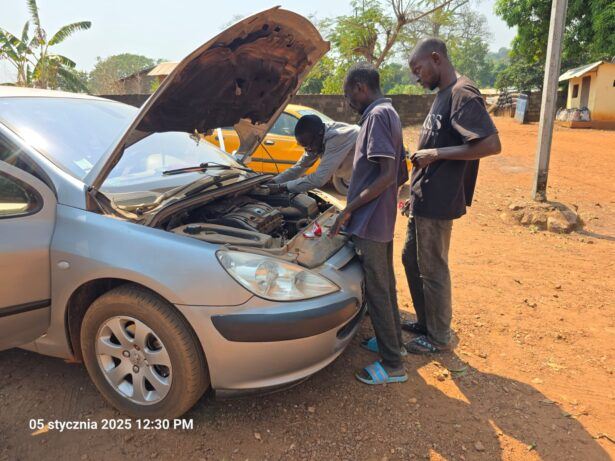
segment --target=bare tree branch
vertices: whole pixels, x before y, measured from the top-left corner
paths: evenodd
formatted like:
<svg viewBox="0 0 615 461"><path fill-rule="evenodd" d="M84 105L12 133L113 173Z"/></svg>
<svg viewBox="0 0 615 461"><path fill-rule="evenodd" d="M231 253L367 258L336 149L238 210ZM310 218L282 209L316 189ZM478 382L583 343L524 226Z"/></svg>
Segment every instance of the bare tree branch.
<svg viewBox="0 0 615 461"><path fill-rule="evenodd" d="M446 1L430 10L422 13L408 21L407 25L408 24L417 21L428 15L433 13L441 9L455 1L456 0L446 0ZM456 5L453 9L453 11L469 2L469 0L465 0Z"/></svg>
<svg viewBox="0 0 615 461"><path fill-rule="evenodd" d="M380 54L375 60L374 65L378 68L384 62L397 40L399 34L406 25L417 21L437 11L442 9L456 0L447 0L427 11L418 14L412 17L409 17L412 12L414 3L413 0L408 1L404 0L389 0L390 5L394 13L396 20L395 26L391 34L387 33L384 46ZM467 3L470 0L464 0L454 7L457 8Z"/></svg>

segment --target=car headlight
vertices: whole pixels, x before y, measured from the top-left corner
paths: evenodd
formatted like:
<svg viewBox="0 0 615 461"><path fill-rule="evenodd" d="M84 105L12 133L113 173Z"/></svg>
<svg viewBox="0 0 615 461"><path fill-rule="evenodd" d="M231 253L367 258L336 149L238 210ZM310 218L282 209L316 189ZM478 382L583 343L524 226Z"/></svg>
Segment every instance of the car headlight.
<svg viewBox="0 0 615 461"><path fill-rule="evenodd" d="M262 298L278 301L289 301L309 299L338 291L339 287L324 277L297 265L261 255L235 251L221 250L217 252L217 257L221 264L232 277L249 291Z"/></svg>

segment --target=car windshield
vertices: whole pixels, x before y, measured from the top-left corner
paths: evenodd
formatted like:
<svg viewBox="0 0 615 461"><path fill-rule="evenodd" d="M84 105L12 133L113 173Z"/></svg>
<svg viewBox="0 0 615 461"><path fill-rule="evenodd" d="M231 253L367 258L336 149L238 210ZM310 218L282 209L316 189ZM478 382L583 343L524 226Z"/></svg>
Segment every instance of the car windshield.
<svg viewBox="0 0 615 461"><path fill-rule="evenodd" d="M319 117L320 117L323 122L333 122L333 119L332 119L326 115L318 111L311 109L301 109L303 110L298 110L298 112L301 116L310 115L315 115Z"/></svg>
<svg viewBox="0 0 615 461"><path fill-rule="evenodd" d="M142 191L172 187L177 181L186 182L193 178L189 175L173 179L162 172L182 168L195 167L204 163L242 167L231 156L203 139L200 135L192 135L181 132L166 132L164 133L153 133L127 148L118 163L111 172L103 185L103 190L113 189L118 190L130 185L133 191ZM201 175L196 172L195 177Z"/></svg>
<svg viewBox="0 0 615 461"><path fill-rule="evenodd" d="M101 157L119 137L136 115L137 109L131 106L112 101L90 99L46 97L14 97L0 99L0 122L14 131L26 142L58 166L77 178L82 180Z"/></svg>

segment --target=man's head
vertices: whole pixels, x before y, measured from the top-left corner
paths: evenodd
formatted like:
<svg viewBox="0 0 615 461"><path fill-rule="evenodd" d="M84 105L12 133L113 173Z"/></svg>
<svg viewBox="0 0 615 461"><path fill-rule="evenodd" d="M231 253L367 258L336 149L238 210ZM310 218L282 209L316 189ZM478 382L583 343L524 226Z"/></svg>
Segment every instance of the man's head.
<svg viewBox="0 0 615 461"><path fill-rule="evenodd" d="M302 116L298 121L295 127L295 137L299 145L301 145L307 152L319 154L323 152L323 142L325 126L322 120L316 115L311 114Z"/></svg>
<svg viewBox="0 0 615 461"><path fill-rule="evenodd" d="M367 62L360 62L351 66L345 78L344 85L344 93L346 100L352 109L362 114L369 105L375 100L382 96L380 85L380 79L378 71L373 65Z"/></svg>
<svg viewBox="0 0 615 461"><path fill-rule="evenodd" d="M409 64L411 71L417 78L420 85L431 90L439 87L443 72L450 72L452 66L449 60L445 42L436 38L426 38L419 41L411 53L409 60Z"/></svg>

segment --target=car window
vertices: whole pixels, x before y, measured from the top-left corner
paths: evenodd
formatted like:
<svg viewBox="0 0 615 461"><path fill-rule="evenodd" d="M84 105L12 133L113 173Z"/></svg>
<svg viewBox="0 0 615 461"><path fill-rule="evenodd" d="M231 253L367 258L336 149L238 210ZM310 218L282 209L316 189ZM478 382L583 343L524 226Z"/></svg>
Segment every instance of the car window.
<svg viewBox="0 0 615 461"><path fill-rule="evenodd" d="M42 199L38 193L24 183L0 171L0 218L7 218L23 216L33 213L39 210L42 204Z"/></svg>
<svg viewBox="0 0 615 461"><path fill-rule="evenodd" d="M94 99L39 97L16 97L14 98L0 98L0 121L23 139L25 143L31 146L58 166L79 179L83 179L106 151L110 149L138 112L136 108L118 102Z"/></svg>
<svg viewBox="0 0 615 461"><path fill-rule="evenodd" d="M53 190L49 180L46 176L34 162L34 161L29 158L27 153L23 151L23 149L9 141L0 134L0 161L3 161L32 175L48 185Z"/></svg>
<svg viewBox="0 0 615 461"><path fill-rule="evenodd" d="M329 122L333 122L333 119L322 113L313 109L303 109L298 111L298 113L302 115L300 116L309 115L315 115L319 117L322 121L327 123Z"/></svg>
<svg viewBox="0 0 615 461"><path fill-rule="evenodd" d="M294 136L294 132L295 126L298 120L297 118L287 113L283 112L270 129L269 133L278 135L289 136Z"/></svg>

